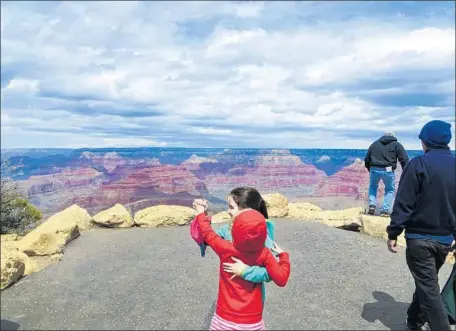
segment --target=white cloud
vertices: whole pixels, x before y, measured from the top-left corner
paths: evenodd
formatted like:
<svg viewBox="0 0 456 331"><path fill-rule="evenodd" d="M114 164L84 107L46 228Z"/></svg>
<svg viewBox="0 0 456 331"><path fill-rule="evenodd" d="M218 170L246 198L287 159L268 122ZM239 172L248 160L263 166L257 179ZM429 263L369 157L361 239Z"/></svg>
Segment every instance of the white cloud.
<svg viewBox="0 0 456 331"><path fill-rule="evenodd" d="M99 131L106 136L103 141L113 147L117 143L196 146L311 147L363 147L387 125L408 135L417 130L429 119L438 118L454 122L454 82L455 26L431 23L424 17L414 17L412 25L408 23L409 14L398 17L392 3L390 20L371 11L362 12L363 4L355 19L342 19L334 4L249 2L112 2L64 2L48 3L43 7L18 2L2 3L2 121L2 128L15 128L31 135L18 141L13 129L2 135L4 147L62 147L91 143L87 139ZM417 100L415 106L387 105L372 102L372 96L388 98L406 93L424 93L437 93L441 104L423 106ZM34 139L34 134L44 138L45 130L66 135L64 139ZM263 129L272 139L256 139ZM403 84L387 82L413 77ZM363 132L364 136L353 138L352 132ZM310 131L303 140L299 131ZM417 142L410 140L410 146L420 146Z"/></svg>

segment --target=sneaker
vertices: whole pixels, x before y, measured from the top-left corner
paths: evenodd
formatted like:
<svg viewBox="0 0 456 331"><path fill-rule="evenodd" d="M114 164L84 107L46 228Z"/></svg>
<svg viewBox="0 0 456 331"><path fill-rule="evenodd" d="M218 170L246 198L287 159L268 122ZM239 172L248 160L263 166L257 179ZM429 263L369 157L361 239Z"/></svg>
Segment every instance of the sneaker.
<svg viewBox="0 0 456 331"><path fill-rule="evenodd" d="M374 215L376 210L376 207L374 206L369 206L368 212L366 212L370 215Z"/></svg>
<svg viewBox="0 0 456 331"><path fill-rule="evenodd" d="M408 330L423 330L422 327L422 325L417 324L413 324L409 321L408 316L405 321L406 325Z"/></svg>
<svg viewBox="0 0 456 331"><path fill-rule="evenodd" d="M380 216L385 217L390 217L390 213L386 211L381 211L380 214Z"/></svg>

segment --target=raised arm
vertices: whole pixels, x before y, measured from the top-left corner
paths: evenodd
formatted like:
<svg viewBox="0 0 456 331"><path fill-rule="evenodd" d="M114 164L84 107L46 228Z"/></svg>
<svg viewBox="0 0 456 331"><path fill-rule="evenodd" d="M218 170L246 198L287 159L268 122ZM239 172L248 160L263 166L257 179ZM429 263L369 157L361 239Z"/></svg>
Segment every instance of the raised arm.
<svg viewBox="0 0 456 331"><path fill-rule="evenodd" d="M216 234L220 236L222 238L226 240L227 236L227 232L229 231L229 227L228 225L224 225L215 230ZM203 258L205 255L205 252L207 247L207 243L203 242L201 245L204 252L204 254L202 254Z"/></svg>
<svg viewBox="0 0 456 331"><path fill-rule="evenodd" d="M210 219L203 213L199 213L196 217L198 223L200 227L200 231L205 243L211 247L215 252L218 255L227 250L232 248L232 243L226 240L221 238L212 228L210 224Z"/></svg>

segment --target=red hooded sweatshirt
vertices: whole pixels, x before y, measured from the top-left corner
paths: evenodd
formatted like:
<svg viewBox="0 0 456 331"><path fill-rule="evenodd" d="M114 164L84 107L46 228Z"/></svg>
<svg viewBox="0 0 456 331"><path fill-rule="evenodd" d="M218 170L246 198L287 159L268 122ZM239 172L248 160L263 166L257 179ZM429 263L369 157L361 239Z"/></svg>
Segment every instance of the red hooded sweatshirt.
<svg viewBox="0 0 456 331"><path fill-rule="evenodd" d="M233 263L232 257L236 257L248 265L265 267L271 279L280 287L284 287L290 275L290 268L289 255L285 252L279 255L279 263L269 250L264 245L267 234L266 221L262 214L255 210L248 209L241 212L235 217L232 230L233 242L228 241L223 239L214 232L210 224L210 219L203 213L196 216L200 227L201 234L207 244L213 249L220 259L220 272L218 297L216 313L222 318L233 323L246 324L254 324L262 321L263 308L262 297L262 288L263 284L251 283L239 277L230 280L232 274L223 271L223 263Z"/></svg>

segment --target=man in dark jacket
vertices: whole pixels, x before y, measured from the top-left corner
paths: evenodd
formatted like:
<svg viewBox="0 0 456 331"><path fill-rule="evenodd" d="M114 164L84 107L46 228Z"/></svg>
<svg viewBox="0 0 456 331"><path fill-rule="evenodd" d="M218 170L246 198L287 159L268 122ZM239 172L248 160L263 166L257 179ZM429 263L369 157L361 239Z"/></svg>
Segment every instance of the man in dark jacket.
<svg viewBox="0 0 456 331"><path fill-rule="evenodd" d="M440 293L438 278L438 273L445 261L456 233L456 165L455 158L448 146L451 139L451 124L440 121L431 121L424 126L419 136L425 153L411 160L405 168L401 178L391 217L391 224L387 227L388 239L388 249L392 252L397 252L397 238L405 229L405 236L407 244L406 255L407 264L415 281L416 290L413 296L413 300L407 312L407 327L412 330L420 330L425 322L429 322L431 330L450 330L449 322Z"/></svg>
<svg viewBox="0 0 456 331"><path fill-rule="evenodd" d="M375 214L377 202L377 193L379 181L382 180L385 187L385 194L383 204L380 213L381 216L389 216L394 196L395 188L395 176L394 172L397 166L398 159L403 170L409 159L404 147L399 143L393 133L385 133L382 137L373 143L369 148L365 158L365 167L370 171L369 200L369 214Z"/></svg>

